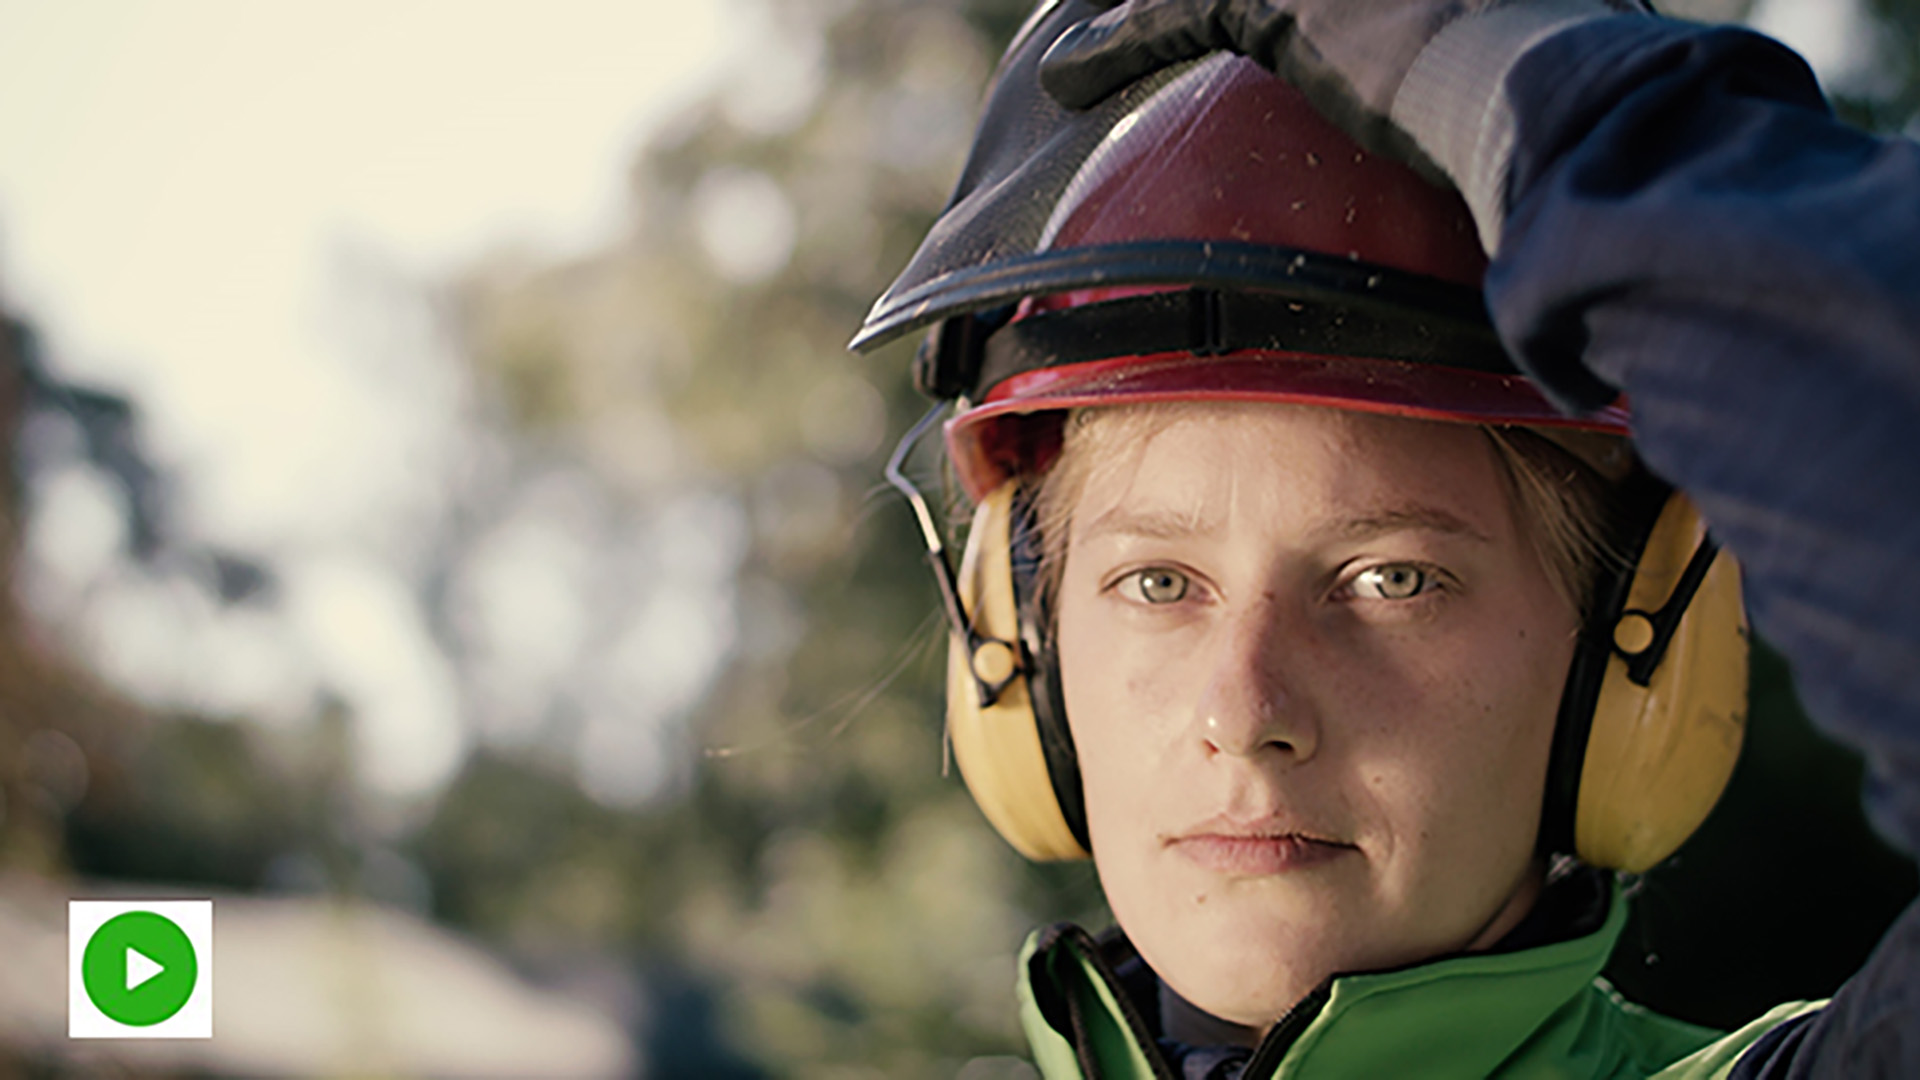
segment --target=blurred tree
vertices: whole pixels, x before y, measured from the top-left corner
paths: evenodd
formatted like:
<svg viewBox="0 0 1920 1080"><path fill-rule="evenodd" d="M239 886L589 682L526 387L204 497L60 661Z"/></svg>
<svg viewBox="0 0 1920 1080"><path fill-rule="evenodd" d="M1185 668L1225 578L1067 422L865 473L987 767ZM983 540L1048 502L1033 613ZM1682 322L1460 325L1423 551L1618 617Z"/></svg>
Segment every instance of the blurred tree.
<svg viewBox="0 0 1920 1080"><path fill-rule="evenodd" d="M1920 4L1910 0L1861 0L1870 22L1868 37L1872 50L1866 73L1858 87L1846 87L1835 95L1835 106L1840 115L1861 126L1889 133L1904 132L1912 136L1920 110Z"/></svg>
<svg viewBox="0 0 1920 1080"><path fill-rule="evenodd" d="M6 458L0 465L0 640L0 871L57 876L67 871L68 859L63 833L66 816L89 797L112 791L125 781L110 751L117 738L139 720L138 710L63 656L19 610L14 575L20 550L24 506L19 455L23 425L32 409L43 406L53 389L40 362L37 336L26 323L0 310L0 451ZM92 395L91 401L111 404L105 395Z"/></svg>
<svg viewBox="0 0 1920 1080"><path fill-rule="evenodd" d="M910 519L874 486L890 440L924 406L907 381L908 345L859 359L843 348L868 303L917 244L961 165L980 90L1000 49L1027 13L1026 0L961 3L771 3L751 33L758 61L655 141L632 171L634 226L622 243L562 265L486 264L460 283L451 298L470 353L503 391L503 411L614 477L642 500L690 483L725 492L747 507L753 541L740 572L737 655L698 714L704 761L685 800L627 820L565 796L565 779L537 780L516 762L475 760L421 840L446 917L509 938L556 919L553 893L580 890L580 873L602 874L618 923L591 929L709 980L723 1032L780 1075L950 1076L965 1060L1018 1048L1010 990L1014 948L1031 922L1099 907L1088 868L1031 869L998 843L957 784L943 777L937 709L941 634ZM674 1054L675 1032L655 1030L660 1055Z"/></svg>

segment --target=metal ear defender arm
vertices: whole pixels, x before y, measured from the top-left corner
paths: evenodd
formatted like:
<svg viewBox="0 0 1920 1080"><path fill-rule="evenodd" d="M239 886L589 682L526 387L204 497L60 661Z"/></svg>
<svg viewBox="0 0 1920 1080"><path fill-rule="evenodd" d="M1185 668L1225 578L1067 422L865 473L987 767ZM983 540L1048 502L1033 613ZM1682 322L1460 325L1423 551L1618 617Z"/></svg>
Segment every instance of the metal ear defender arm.
<svg viewBox="0 0 1920 1080"><path fill-rule="evenodd" d="M904 474L901 467L913 447L945 410L944 401L931 408L898 443L883 472L888 482L903 494L915 512L927 549L926 559L933 571L952 632L962 636L968 645L969 667L978 688L982 708L993 705L1008 685L1026 669L1020 645L977 633L961 602L956 575L947 557L944 541L924 496Z"/></svg>

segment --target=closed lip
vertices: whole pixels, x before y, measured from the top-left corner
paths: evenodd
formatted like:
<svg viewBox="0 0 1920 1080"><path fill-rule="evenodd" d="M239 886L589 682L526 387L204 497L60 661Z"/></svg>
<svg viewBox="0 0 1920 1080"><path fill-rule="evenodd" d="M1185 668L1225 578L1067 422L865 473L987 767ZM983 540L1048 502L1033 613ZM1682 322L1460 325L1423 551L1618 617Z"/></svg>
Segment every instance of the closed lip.
<svg viewBox="0 0 1920 1080"><path fill-rule="evenodd" d="M1267 876L1319 866L1358 851L1354 845L1277 818L1248 821L1217 818L1166 839L1166 846L1181 856L1211 871L1234 876Z"/></svg>

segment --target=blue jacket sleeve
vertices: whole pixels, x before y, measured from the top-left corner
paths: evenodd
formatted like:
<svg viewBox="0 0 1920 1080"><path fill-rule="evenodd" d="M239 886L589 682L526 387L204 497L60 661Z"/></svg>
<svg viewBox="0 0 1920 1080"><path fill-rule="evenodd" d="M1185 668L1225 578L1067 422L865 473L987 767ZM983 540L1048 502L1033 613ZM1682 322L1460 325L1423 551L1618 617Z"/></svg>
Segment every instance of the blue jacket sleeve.
<svg viewBox="0 0 1920 1080"><path fill-rule="evenodd" d="M1749 32L1630 17L1590 22L1550 37L1516 62L1505 84L1516 127L1501 246L1488 279L1489 305L1510 349L1565 404L1592 407L1624 389L1631 401L1637 446L1651 466L1690 493L1744 568L1753 625L1790 659L1805 708L1823 730L1864 752L1869 766L1867 808L1878 829L1908 853L1920 851L1920 148L1908 140L1876 138L1835 121L1804 64L1784 47ZM1832 1003L1740 1063L1737 1076L1920 1076L1920 904L1906 913Z"/></svg>
<svg viewBox="0 0 1920 1080"><path fill-rule="evenodd" d="M1920 147L1906 140L1876 138L1834 120L1804 62L1776 42L1746 31L1624 16L1585 24L1549 38L1514 65L1507 87L1517 126L1503 242L1488 278L1489 303L1501 332L1524 365L1564 402L1590 408L1624 389L1633 408L1636 444L1651 466L1690 493L1745 569L1750 613L1757 630L1789 657L1807 711L1827 732L1863 751L1869 762L1868 810L1877 827L1906 852L1920 851Z"/></svg>

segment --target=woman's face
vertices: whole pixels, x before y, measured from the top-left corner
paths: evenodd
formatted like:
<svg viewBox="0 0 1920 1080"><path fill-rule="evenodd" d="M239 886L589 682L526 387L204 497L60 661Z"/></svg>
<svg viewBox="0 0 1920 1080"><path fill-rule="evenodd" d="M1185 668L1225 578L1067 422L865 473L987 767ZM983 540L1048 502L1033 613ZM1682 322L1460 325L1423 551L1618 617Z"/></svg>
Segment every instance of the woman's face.
<svg viewBox="0 0 1920 1080"><path fill-rule="evenodd" d="M1094 858L1113 912L1146 961L1186 1001L1233 1023L1264 1028L1331 973L1397 966L1489 943L1525 913L1538 880L1533 854L1554 717L1578 623L1522 531L1492 446L1478 428L1305 407L1229 405L1178 413L1152 434L1100 459L1074 503L1058 603L1060 659L1069 719L1080 757Z"/></svg>

